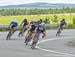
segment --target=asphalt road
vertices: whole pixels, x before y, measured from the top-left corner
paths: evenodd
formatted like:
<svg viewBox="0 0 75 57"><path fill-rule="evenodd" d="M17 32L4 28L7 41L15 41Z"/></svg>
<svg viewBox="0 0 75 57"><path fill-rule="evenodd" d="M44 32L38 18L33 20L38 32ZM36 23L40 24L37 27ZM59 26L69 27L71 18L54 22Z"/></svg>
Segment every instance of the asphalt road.
<svg viewBox="0 0 75 57"><path fill-rule="evenodd" d="M39 43L37 45L37 49L33 49L35 50L31 49L31 46L30 45L26 46L24 42L24 37L20 37L16 36L18 35L18 32L15 32L13 36L12 35L11 40L5 40L8 33L9 32L0 32L0 57L75 57L75 44L74 46L75 42L74 43L75 39L75 30L73 30L75 29L71 30L65 29L67 30L63 30L61 34L61 35L56 37L56 35L55 35L57 31L58 30L49 30L47 31L47 35L43 40L40 35L40 38Z"/></svg>

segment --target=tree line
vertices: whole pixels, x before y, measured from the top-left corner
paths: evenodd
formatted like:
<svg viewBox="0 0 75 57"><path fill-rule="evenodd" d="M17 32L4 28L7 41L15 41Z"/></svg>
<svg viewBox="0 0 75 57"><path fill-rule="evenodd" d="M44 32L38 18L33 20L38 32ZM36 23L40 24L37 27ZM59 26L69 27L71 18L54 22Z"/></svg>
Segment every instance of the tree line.
<svg viewBox="0 0 75 57"><path fill-rule="evenodd" d="M63 8L57 9L59 8L54 9L48 8L50 9L36 9L38 8L32 9L13 9L15 8L11 9L0 9L0 15L4 16L11 15L33 15L37 14L35 15L42 14L54 14L67 13L75 13L75 8L71 8L67 7L68 8Z"/></svg>

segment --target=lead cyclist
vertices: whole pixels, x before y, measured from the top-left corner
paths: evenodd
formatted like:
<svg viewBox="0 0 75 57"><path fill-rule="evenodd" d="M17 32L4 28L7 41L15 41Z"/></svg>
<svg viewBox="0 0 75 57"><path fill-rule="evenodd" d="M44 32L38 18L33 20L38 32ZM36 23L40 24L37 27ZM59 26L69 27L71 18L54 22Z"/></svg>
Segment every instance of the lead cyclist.
<svg viewBox="0 0 75 57"><path fill-rule="evenodd" d="M35 30L37 26L37 24L35 23L38 23L33 21L31 22L30 23L27 35L26 34L25 41L25 42L27 46L29 41L30 42L33 37L33 35L35 32Z"/></svg>
<svg viewBox="0 0 75 57"><path fill-rule="evenodd" d="M35 49L35 47L38 42L40 34L44 34L42 36L43 39L46 35L46 28L45 23L42 23L38 25L36 29L36 32L33 38L33 41L31 47L33 49Z"/></svg>

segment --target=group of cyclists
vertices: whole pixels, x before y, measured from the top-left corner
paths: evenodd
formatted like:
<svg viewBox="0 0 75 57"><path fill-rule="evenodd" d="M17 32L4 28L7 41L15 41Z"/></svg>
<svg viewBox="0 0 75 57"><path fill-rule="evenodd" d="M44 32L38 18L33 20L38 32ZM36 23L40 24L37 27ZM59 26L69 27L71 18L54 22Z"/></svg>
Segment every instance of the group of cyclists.
<svg viewBox="0 0 75 57"><path fill-rule="evenodd" d="M32 39L33 41L31 47L31 48L35 48L35 46L39 39L39 36L42 32L43 36L42 35L43 39L46 35L46 28L45 23L42 22L42 20L41 18L39 22L32 20L34 21L28 22L27 18L26 20L25 18L20 25L21 27L22 25L22 28L18 35L19 37L24 35L25 31L27 31L27 35L25 36L25 40L26 46ZM6 40L10 40L11 36L13 35L16 30L17 26L18 28L18 24L14 19L10 24L10 26L9 24L10 31L7 36L6 39Z"/></svg>
<svg viewBox="0 0 75 57"><path fill-rule="evenodd" d="M22 25L22 27L19 33L18 34L19 37L23 36L25 32L26 31L27 31L27 35L25 37L25 42L24 42L27 46L28 44L32 39L32 41L31 48L34 49L39 39L40 34L42 34L42 38L44 38L46 35L46 26L44 22L43 22L41 18L40 21L34 21L34 20L30 22L29 23L27 19L24 19L20 25L21 27ZM10 23L10 24L8 28L10 28L10 32L8 34L6 38L6 40L10 40L11 36L13 35L16 30L18 26L18 22L14 20ZM60 34L64 27L65 24L66 26L66 22L65 19L62 19L60 23L59 28L56 34L57 37L59 34Z"/></svg>

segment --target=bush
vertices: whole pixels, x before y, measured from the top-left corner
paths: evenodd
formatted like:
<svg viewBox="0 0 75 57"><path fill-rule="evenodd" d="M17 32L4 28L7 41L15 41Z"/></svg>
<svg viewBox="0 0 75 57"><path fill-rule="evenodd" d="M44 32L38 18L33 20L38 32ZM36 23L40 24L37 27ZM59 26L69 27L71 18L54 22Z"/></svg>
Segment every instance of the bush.
<svg viewBox="0 0 75 57"><path fill-rule="evenodd" d="M70 29L74 29L73 24L67 24L69 25L65 28Z"/></svg>
<svg viewBox="0 0 75 57"><path fill-rule="evenodd" d="M53 19L51 19L53 23L57 24L58 22L58 17L59 16L55 15L54 14Z"/></svg>
<svg viewBox="0 0 75 57"><path fill-rule="evenodd" d="M47 30L52 29L58 29L58 26L46 26L46 28ZM73 24L68 24L68 26L64 29L75 29L75 26L74 28ZM9 28L0 28L0 31L9 31ZM18 30L16 31L18 31L22 28L20 27L16 29Z"/></svg>
<svg viewBox="0 0 75 57"><path fill-rule="evenodd" d="M73 19L73 28L75 28L75 16Z"/></svg>
<svg viewBox="0 0 75 57"><path fill-rule="evenodd" d="M50 22L49 18L46 18L44 21L45 24L50 24Z"/></svg>

